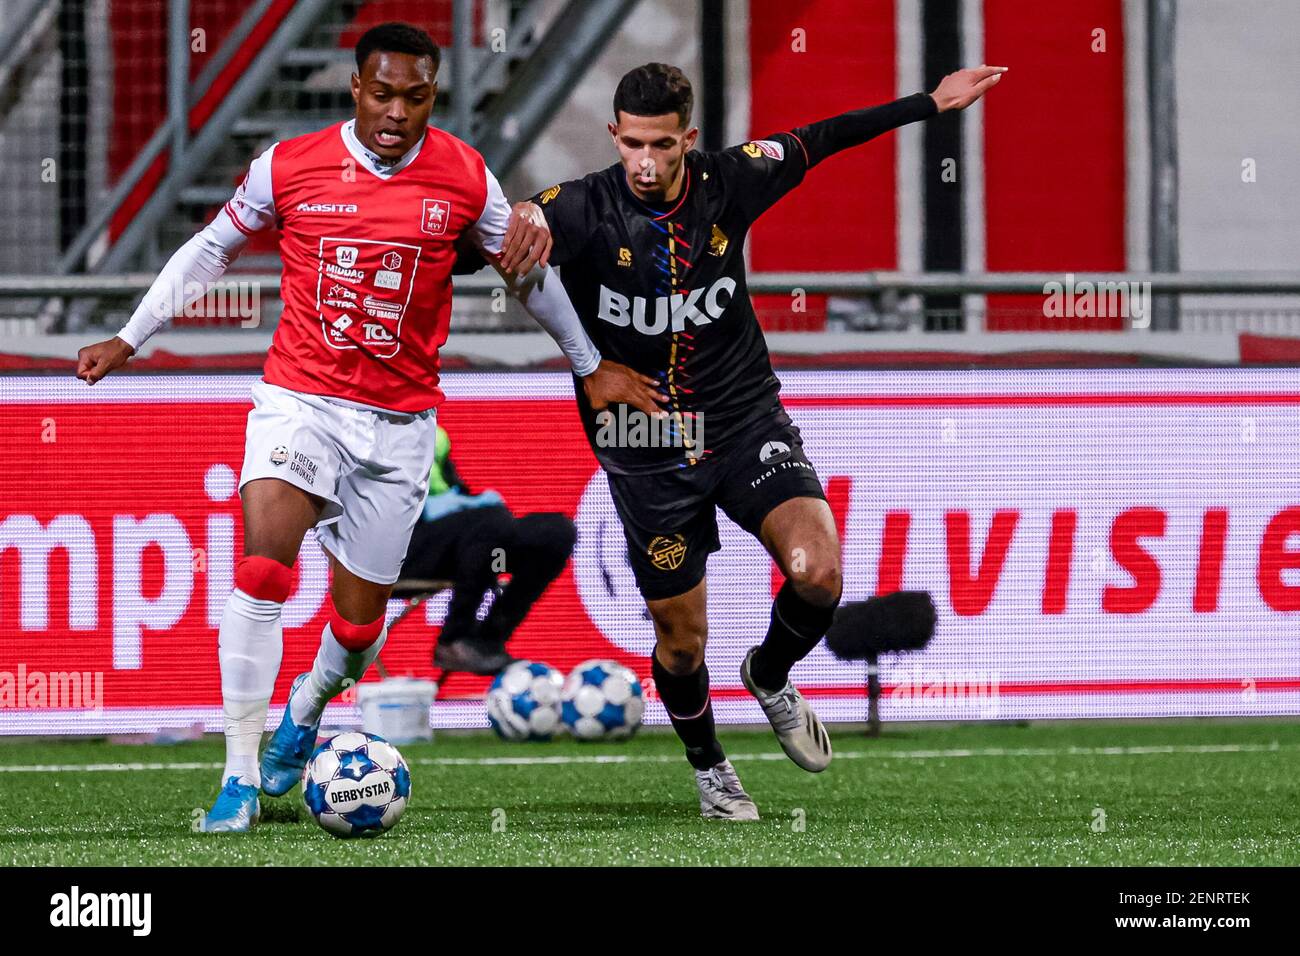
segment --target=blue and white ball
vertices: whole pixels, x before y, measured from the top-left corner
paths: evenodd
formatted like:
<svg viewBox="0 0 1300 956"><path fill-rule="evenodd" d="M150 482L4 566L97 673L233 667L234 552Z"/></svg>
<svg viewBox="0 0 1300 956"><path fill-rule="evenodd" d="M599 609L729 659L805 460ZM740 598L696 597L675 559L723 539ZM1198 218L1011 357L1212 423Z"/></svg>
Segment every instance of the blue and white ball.
<svg viewBox="0 0 1300 956"><path fill-rule="evenodd" d="M616 740L629 738L641 723L644 707L641 682L630 668L611 660L590 660L578 665L567 678L562 691L561 718L574 737L585 740Z"/></svg>
<svg viewBox="0 0 1300 956"><path fill-rule="evenodd" d="M486 705L489 721L499 736L509 741L549 740L560 725L560 692L563 685L563 677L557 670L543 663L524 660L519 660L510 664L496 676L486 696Z"/></svg>
<svg viewBox="0 0 1300 956"><path fill-rule="evenodd" d="M397 748L383 738L372 734L352 731L340 734L326 741L316 748L304 769L303 782L304 801L313 818L326 830L336 836L345 838L378 836L395 826L405 809L411 795L411 777L406 763Z"/></svg>

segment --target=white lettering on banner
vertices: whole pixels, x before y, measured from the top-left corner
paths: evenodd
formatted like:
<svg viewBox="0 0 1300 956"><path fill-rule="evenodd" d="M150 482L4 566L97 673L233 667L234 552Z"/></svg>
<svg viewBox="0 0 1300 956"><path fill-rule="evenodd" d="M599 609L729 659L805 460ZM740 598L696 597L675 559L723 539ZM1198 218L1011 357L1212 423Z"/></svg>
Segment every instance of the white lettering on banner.
<svg viewBox="0 0 1300 956"><path fill-rule="evenodd" d="M44 527L30 514L10 514L0 522L0 557L12 547L20 554L20 629L27 631L38 631L50 628L49 566L52 550L61 549L68 555L69 625L74 630L95 630L98 626L97 561L94 534L87 520L80 515L65 514L57 516Z"/></svg>
<svg viewBox="0 0 1300 956"><path fill-rule="evenodd" d="M937 635L926 652L882 663L884 719L1300 713L1300 483L1289 464L1300 454L1299 404L1286 377L1238 369L1115 373L789 373L783 393L842 528L846 601L898 587L931 591L940 614ZM71 636L94 653L140 675L177 675L176 662L152 648L210 646L233 574L238 521L234 469L217 463L236 439L194 445L188 438L220 419L230 428L230 402L243 402L248 383L189 376L114 382L88 399L63 399L58 388L19 377L0 383L0 406L13 418L45 389L66 408L91 401L109 408L75 410L93 423L122 401L186 399L191 429L118 449L112 486L90 497L63 461L48 500L17 497L23 511L0 513L0 639L2 672L17 673L27 646L27 669L64 670L54 648ZM653 642L603 475L596 470L580 501L559 502L579 524L572 580L555 594L554 612L585 646L599 641L645 656ZM722 550L710 558L712 657L720 686L736 687L739 657L768 622L774 579L771 563L756 540L722 518ZM560 375L451 375L450 394L484 396L545 417L547 439L518 439L519 456L535 456L542 447L567 455L583 447ZM836 719L858 718L865 673L818 648L796 671L796 679L824 692ZM287 632L318 618L329 579L325 555L308 541L300 552L296 590L281 615ZM155 721L154 690L107 673L103 691L123 720ZM782 463L763 449L780 438L754 433L742 455L755 476ZM52 716L0 714L0 731L55 729ZM215 669L196 657L180 668L215 694ZM749 701L721 700L720 720L745 719ZM526 470L501 480L508 502L527 486ZM467 441L467 457L500 454ZM422 618L433 621L445 606L431 602ZM473 407L462 428L482 426Z"/></svg>
<svg viewBox="0 0 1300 956"><path fill-rule="evenodd" d="M324 603L329 583L328 557L315 540L315 530L308 532L298 556L298 579L296 589L283 606L281 613L282 626L286 629L299 627L316 617Z"/></svg>
<svg viewBox="0 0 1300 956"><path fill-rule="evenodd" d="M210 628L219 628L226 600L233 589L233 582L235 520L233 515L223 514L210 514L206 521L207 543L206 557L207 609L207 621Z"/></svg>
<svg viewBox="0 0 1300 956"><path fill-rule="evenodd" d="M163 630L175 626L188 609L193 589L193 574L191 540L178 518L169 514L152 514L139 521L128 515L115 516L113 524L113 612L114 620L113 665L116 670L134 670L142 667L142 629ZM144 552L152 545L158 545L163 553L164 572L162 590L156 598L146 598L143 589Z"/></svg>
<svg viewBox="0 0 1300 956"><path fill-rule="evenodd" d="M928 590L940 611L937 637L915 660L926 675L996 675L1001 684L1086 680L1122 690L1130 681L1219 680L1223 692L1237 695L1239 675L1293 681L1300 677L1300 646L1293 637L1300 608L1300 483L1281 480L1275 470L1262 477L1253 462L1293 460L1291 409L1224 407L1204 406L1136 407L983 407L872 409L872 445L864 447L854 408L795 406L792 414L844 526L844 600L862 600L883 587ZM596 473L578 505L574 575L586 612L606 638L630 654L648 654L655 638L641 606L603 474ZM720 516L721 551L709 558L711 618L726 620L727 633L752 634L765 628L772 594L771 564L754 539ZM822 684L860 685L862 675L819 647L803 666ZM738 669L747 641L711 641L711 665L722 675ZM1255 443L1234 442L1243 413L1258 419ZM939 421L954 418L957 445L936 442ZM910 679L887 660L882 678L888 686ZM1268 432L1280 444L1261 452L1257 437ZM1222 641L1225 634L1249 635L1249 640ZM899 705L925 706L901 694Z"/></svg>

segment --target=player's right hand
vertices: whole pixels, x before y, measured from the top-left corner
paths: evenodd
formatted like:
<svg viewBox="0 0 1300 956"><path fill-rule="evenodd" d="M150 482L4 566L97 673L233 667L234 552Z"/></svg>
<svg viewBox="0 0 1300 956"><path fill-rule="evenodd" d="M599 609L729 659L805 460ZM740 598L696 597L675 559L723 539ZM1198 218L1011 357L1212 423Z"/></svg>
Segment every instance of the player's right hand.
<svg viewBox="0 0 1300 956"><path fill-rule="evenodd" d="M134 354L135 350L122 339L115 337L108 340L87 346L79 350L76 377L92 385L110 372L125 365L129 358Z"/></svg>
<svg viewBox="0 0 1300 956"><path fill-rule="evenodd" d="M657 390L659 384L656 379L639 373L629 367L603 358L596 370L581 380L589 403L595 411L603 410L612 404L621 403L631 406L650 416L657 416L666 414L661 404L668 402L668 396Z"/></svg>
<svg viewBox="0 0 1300 956"><path fill-rule="evenodd" d="M1001 79L1002 75L1008 71L1008 67L983 65L976 68L964 69L945 76L938 86L931 94L940 112L965 109L978 100Z"/></svg>

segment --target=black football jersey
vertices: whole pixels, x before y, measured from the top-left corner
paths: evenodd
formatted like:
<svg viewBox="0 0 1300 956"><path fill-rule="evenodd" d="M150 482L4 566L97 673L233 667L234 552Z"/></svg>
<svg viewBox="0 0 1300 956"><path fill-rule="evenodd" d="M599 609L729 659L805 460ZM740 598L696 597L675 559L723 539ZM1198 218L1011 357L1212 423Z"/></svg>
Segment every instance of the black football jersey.
<svg viewBox="0 0 1300 956"><path fill-rule="evenodd" d="M650 206L633 195L621 164L548 188L532 198L543 210L555 239L551 259L579 316L601 355L658 379L669 398L669 418L662 434L642 435L621 427L630 409L612 409L613 420L598 421L580 386L576 390L584 427L601 466L615 474L637 474L692 466L723 451L750 423L779 410L779 384L745 283L744 244L748 229L761 213L801 182L808 169L829 154L905 123L935 114L934 100L923 93L888 104L848 114L717 152L689 151L681 192L674 202Z"/></svg>

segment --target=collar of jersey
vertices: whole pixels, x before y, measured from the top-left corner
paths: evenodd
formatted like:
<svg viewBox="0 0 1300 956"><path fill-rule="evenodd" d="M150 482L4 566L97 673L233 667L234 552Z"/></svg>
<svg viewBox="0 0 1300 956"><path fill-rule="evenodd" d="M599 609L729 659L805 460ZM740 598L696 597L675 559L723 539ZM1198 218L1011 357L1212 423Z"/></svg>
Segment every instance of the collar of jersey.
<svg viewBox="0 0 1300 956"><path fill-rule="evenodd" d="M417 157L428 133L423 135L399 161L390 165L383 163L379 156L364 146L355 134L355 120L349 120L342 125L341 136L348 151L369 171L381 179L387 180L411 164Z"/></svg>
<svg viewBox="0 0 1300 956"><path fill-rule="evenodd" d="M681 194L675 204L666 211L660 212L647 205L636 196L627 183L625 172L620 164L620 181L626 194L639 209L655 220L669 219L681 209L689 193L691 182L691 171L689 161L686 166L683 186Z"/></svg>

